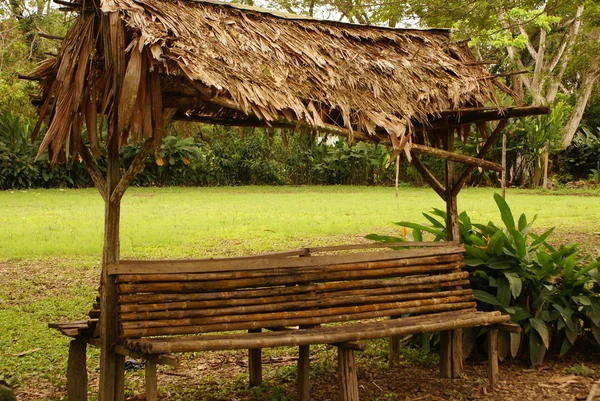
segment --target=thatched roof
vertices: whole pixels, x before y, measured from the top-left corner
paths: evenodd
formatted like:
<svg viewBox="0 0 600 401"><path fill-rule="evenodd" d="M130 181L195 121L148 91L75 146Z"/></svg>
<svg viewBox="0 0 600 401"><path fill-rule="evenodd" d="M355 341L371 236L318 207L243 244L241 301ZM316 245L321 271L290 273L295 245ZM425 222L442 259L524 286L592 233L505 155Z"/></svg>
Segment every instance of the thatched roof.
<svg viewBox="0 0 600 401"><path fill-rule="evenodd" d="M118 111L118 126L109 128L109 132L117 132L121 143L127 138L160 137L164 117L243 125L301 126L334 130L340 127L350 134L359 131L369 135L386 132L397 150L406 143L415 124L426 127L448 111L486 106L497 107L494 79L481 63L476 62L466 45L452 42L447 30L393 29L317 20L254 8L211 1L159 0L103 0L99 3L70 3L80 14L64 41L57 58L44 62L31 76L42 81L41 115L50 115L50 124L41 150L49 145L56 161L61 150L79 149L82 124L86 121L92 150L97 149L96 113L112 115Z"/></svg>

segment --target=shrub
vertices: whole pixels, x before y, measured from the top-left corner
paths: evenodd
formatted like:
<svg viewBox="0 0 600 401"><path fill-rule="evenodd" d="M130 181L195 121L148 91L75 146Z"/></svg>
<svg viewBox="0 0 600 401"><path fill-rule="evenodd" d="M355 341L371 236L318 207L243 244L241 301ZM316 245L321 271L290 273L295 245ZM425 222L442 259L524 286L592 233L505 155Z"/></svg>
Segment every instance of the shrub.
<svg viewBox="0 0 600 401"><path fill-rule="evenodd" d="M460 241L465 247L465 263L470 274L470 280L479 310L498 310L511 316L511 321L521 325L524 337L528 340L529 357L533 366L542 363L547 350L555 350L562 355L569 351L578 338L585 337L594 345L599 345L600 341L600 258L594 259L591 255L579 256L577 244L562 245L557 250L547 242L553 229L538 235L531 230L536 217L529 221L523 213L516 221L510 208L503 198L495 193L494 197L504 226L498 227L492 221L485 224L474 224L465 212L459 214ZM446 239L446 213L435 208L431 213L423 213L429 224L406 222L395 223L412 231L407 240L422 241L425 232L433 236L435 242ZM522 335L503 333L500 337L499 355L502 360L510 353L514 358L521 346ZM466 351L470 352L481 329L466 329L462 340ZM376 240L395 241L404 239L370 234L367 238Z"/></svg>

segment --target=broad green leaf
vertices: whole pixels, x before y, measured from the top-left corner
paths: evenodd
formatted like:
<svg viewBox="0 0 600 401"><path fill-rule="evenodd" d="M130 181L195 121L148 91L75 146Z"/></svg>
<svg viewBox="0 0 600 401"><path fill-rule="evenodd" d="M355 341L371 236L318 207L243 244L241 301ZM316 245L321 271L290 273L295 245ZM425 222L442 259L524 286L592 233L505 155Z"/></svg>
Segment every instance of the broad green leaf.
<svg viewBox="0 0 600 401"><path fill-rule="evenodd" d="M568 325L566 328L565 326L565 334L567 338L571 343L571 344L575 344L576 338L577 340L578 333L577 329L573 330L572 331ZM575 327L578 327L576 326L578 325L574 324Z"/></svg>
<svg viewBox="0 0 600 401"><path fill-rule="evenodd" d="M531 317L531 315L525 308L521 307L514 307L512 308L516 311L513 313L511 313L511 321L517 323L527 319Z"/></svg>
<svg viewBox="0 0 600 401"><path fill-rule="evenodd" d="M458 219L461 223L462 221L462 225L466 231L470 231L472 228L472 224L470 218L466 212L467 211L463 211L458 217Z"/></svg>
<svg viewBox="0 0 600 401"><path fill-rule="evenodd" d="M406 241L406 239L398 237L390 236L376 234L372 233L374 234L369 234L365 236L365 238L373 241L386 242L402 242Z"/></svg>
<svg viewBox="0 0 600 401"><path fill-rule="evenodd" d="M504 276L508 279L510 286L510 290L512 295L515 299L520 295L522 288L522 281L521 279L516 273L512 272L504 272Z"/></svg>
<svg viewBox="0 0 600 401"><path fill-rule="evenodd" d="M412 233L413 237L413 241L418 242L422 242L423 240L423 238L421 230L415 229L413 229Z"/></svg>
<svg viewBox="0 0 600 401"><path fill-rule="evenodd" d="M543 361L545 356L546 350L545 344L540 335L536 330L531 330L529 337L529 347L530 359L533 367L540 365Z"/></svg>
<svg viewBox="0 0 600 401"><path fill-rule="evenodd" d="M589 316L592 321L596 326L600 327L600 305L595 299L592 303L591 308L589 311Z"/></svg>
<svg viewBox="0 0 600 401"><path fill-rule="evenodd" d="M486 252L478 248L465 244L465 248L466 254L471 256L476 257L484 261L489 259L489 257Z"/></svg>
<svg viewBox="0 0 600 401"><path fill-rule="evenodd" d="M487 259L486 265L490 268L496 270L504 270L509 269L515 267L514 263L510 260L502 257L493 257L488 260Z"/></svg>
<svg viewBox="0 0 600 401"><path fill-rule="evenodd" d="M552 305L560 314L560 315L567 326L570 330L575 331L576 331L576 327L572 319L573 311L571 308L566 308L558 304L554 304Z"/></svg>
<svg viewBox="0 0 600 401"><path fill-rule="evenodd" d="M485 263L484 261L476 257L471 256L467 256L463 259L463 263L468 266L473 267L484 265Z"/></svg>
<svg viewBox="0 0 600 401"><path fill-rule="evenodd" d="M473 293L476 300L496 306L502 306L501 302L493 295L485 291L481 290L473 290Z"/></svg>
<svg viewBox="0 0 600 401"><path fill-rule="evenodd" d="M562 356L566 354L572 348L573 344L568 338L565 338L562 343L560 351L560 356Z"/></svg>
<svg viewBox="0 0 600 401"><path fill-rule="evenodd" d="M509 231L516 229L515 224L513 216L509 206L503 198L497 193L494 194L494 199L500 211L502 220Z"/></svg>
<svg viewBox="0 0 600 401"><path fill-rule="evenodd" d="M592 304L592 302L589 297L588 297L584 295L580 295L576 296L573 296L572 299L574 301L578 304L584 306L591 306Z"/></svg>
<svg viewBox="0 0 600 401"><path fill-rule="evenodd" d="M446 233L438 228L436 228L419 224L415 223L407 222L396 222L398 223L393 223L395 224L404 227L413 229L417 229L442 237L442 238L446 238Z"/></svg>
<svg viewBox="0 0 600 401"><path fill-rule="evenodd" d="M504 244L506 239L507 239L505 235L502 231L498 231L490 238L488 246L488 251L497 256L501 256L503 253Z"/></svg>
<svg viewBox="0 0 600 401"><path fill-rule="evenodd" d="M499 277L496 279L497 285L497 299L501 302L502 306L507 307L510 305L511 297L511 293L509 281L504 277Z"/></svg>
<svg viewBox="0 0 600 401"><path fill-rule="evenodd" d="M510 354L512 358L516 358L517 357L520 346L522 337L522 333L512 333L511 331L510 336Z"/></svg>
<svg viewBox="0 0 600 401"><path fill-rule="evenodd" d="M511 233L515 242L516 254L521 260L527 260L528 262L528 258L525 239L522 234L518 231L513 229L514 230L510 230Z"/></svg>
<svg viewBox="0 0 600 401"><path fill-rule="evenodd" d="M441 222L432 216L426 213L422 213L425 218L429 221L431 222L431 223L434 227L445 228L445 224Z"/></svg>
<svg viewBox="0 0 600 401"><path fill-rule="evenodd" d="M518 223L518 227L519 231L523 231L527 226L527 220L525 215L523 212L520 217Z"/></svg>
<svg viewBox="0 0 600 401"><path fill-rule="evenodd" d="M530 340L532 335L537 332L544 345L547 350L550 344L550 333L547 326L545 322L539 318L535 317L528 319L533 329L530 333Z"/></svg>
<svg viewBox="0 0 600 401"><path fill-rule="evenodd" d="M554 227L541 234L543 235L538 236L532 233L529 234L534 238L534 241L532 242L531 247L535 247L545 242L548 237L552 234L555 228Z"/></svg>

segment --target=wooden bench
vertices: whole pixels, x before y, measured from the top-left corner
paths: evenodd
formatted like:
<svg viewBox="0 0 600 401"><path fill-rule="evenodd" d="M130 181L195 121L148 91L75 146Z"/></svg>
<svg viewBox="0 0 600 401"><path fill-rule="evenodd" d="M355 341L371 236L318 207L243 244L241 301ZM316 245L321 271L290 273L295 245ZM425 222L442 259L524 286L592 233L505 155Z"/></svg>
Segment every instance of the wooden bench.
<svg viewBox="0 0 600 401"><path fill-rule="evenodd" d="M213 350L249 349L250 385L261 384L260 348L291 346L299 346L298 377L298 398L308 400L308 378L309 346L315 344L332 344L338 346L338 363L341 400L358 400L358 388L353 351L361 348L361 340L400 336L414 333L443 332L469 327L498 324L510 320L498 312L477 312L472 290L468 289L468 272L461 270L464 248L452 243L433 247L314 256L305 249L276 255L218 260L174 261L126 261L109 267L109 273L117 282L120 335L117 353L146 358L146 400L157 400L156 363L175 363L172 354ZM70 328L72 336L90 343L97 343L88 322L77 322L83 330ZM490 380L492 385L496 382L497 362L496 341L490 341ZM80 385L82 379L69 377Z"/></svg>

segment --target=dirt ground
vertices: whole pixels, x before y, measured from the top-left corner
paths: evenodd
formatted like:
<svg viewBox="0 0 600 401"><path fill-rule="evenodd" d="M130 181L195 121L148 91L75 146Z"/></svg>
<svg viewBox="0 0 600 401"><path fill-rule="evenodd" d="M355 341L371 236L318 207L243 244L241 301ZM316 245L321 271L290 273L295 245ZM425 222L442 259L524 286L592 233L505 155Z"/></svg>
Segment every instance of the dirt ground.
<svg viewBox="0 0 600 401"><path fill-rule="evenodd" d="M456 379L439 379L436 365L430 361L413 361L403 360L399 366L390 368L383 361L368 355L357 355L360 399L364 401L387 400L504 400L511 401L558 400L600 400L600 387L596 396L589 397L591 388L596 380L600 384L600 359L597 353L589 353L584 349L580 349L566 358L550 357L540 368L531 369L524 360L504 361L500 367L500 382L495 390L488 389L486 358L472 358L466 362L463 377ZM259 388L249 389L247 385L247 354L241 351L213 352L184 356L180 368L159 367L159 386L161 390L161 399L221 401L280 400L292 400L296 398L295 381L295 357L291 349L263 356L264 382ZM338 399L338 389L335 370L335 350L325 346L317 346L311 358L314 362L311 373L311 400L322 401ZM37 387L16 389L17 400L28 401L46 399L63 399L66 388L56 388L51 385L38 382L30 384ZM143 389L143 369L127 371L127 382L128 400L144 400ZM93 394L97 388L98 372L93 367L90 371L90 385Z"/></svg>

